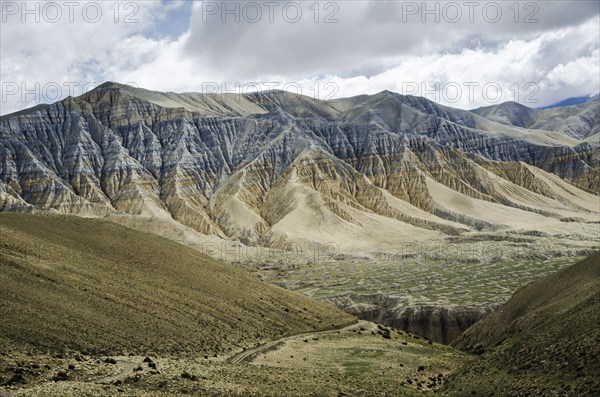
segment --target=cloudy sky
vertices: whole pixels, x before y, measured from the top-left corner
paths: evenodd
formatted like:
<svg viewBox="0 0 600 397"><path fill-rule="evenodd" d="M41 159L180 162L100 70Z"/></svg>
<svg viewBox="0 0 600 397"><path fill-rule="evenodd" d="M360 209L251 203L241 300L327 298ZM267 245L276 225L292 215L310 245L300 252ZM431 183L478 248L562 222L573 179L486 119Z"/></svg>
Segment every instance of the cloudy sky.
<svg viewBox="0 0 600 397"><path fill-rule="evenodd" d="M1 115L43 102L52 102L70 95L78 95L105 81L115 81L155 90L180 92L249 91L273 88L284 89L324 99L374 93L385 90L424 96L447 105L467 109L512 100L537 108L570 97L597 94L600 89L600 1L383 1L379 0L325 1L165 1L29 2L1 0L0 55Z"/></svg>

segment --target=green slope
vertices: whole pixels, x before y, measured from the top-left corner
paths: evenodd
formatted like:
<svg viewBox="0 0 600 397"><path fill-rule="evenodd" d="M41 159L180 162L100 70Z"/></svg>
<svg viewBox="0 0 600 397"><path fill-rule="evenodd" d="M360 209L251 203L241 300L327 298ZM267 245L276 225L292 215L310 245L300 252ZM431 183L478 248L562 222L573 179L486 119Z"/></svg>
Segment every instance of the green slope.
<svg viewBox="0 0 600 397"><path fill-rule="evenodd" d="M138 232L102 220L60 216L1 213L0 218L0 351L23 350L60 352L72 350L92 354L105 354L218 355L288 334L328 328L354 322L353 318L330 305L266 284L230 266L226 266L195 251L154 235Z"/></svg>
<svg viewBox="0 0 600 397"><path fill-rule="evenodd" d="M449 384L445 393L452 396L472 395L483 396L595 396L600 394L600 294L600 254L596 254L570 267L532 283L516 292L510 300L497 311L467 330L463 336L454 342L454 346L470 351L483 353L480 360L462 373L455 376Z"/></svg>
<svg viewBox="0 0 600 397"><path fill-rule="evenodd" d="M0 395L23 396L178 396L185 395L230 397L348 396L376 397L432 395L447 376L474 359L471 355L401 332L366 322L355 323L355 318L325 303L269 285L231 266L227 266L168 240L96 219L60 216L0 213ZM343 328L325 332L315 332L330 328ZM250 355L241 352L248 347Z"/></svg>

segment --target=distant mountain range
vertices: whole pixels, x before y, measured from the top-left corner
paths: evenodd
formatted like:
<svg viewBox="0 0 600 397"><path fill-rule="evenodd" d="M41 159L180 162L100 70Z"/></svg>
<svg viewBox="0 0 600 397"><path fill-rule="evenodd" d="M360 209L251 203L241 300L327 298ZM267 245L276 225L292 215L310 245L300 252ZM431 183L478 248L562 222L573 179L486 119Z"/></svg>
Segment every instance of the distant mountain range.
<svg viewBox="0 0 600 397"><path fill-rule="evenodd" d="M559 235L589 235L599 216L598 195L600 188L600 108L597 101L566 107L536 110L511 102L469 111L442 106L426 99L388 92L327 101L276 91L238 95L160 93L107 82L87 94L0 117L0 209L7 211L56 211L92 216L122 213L149 218L172 219L205 235L274 247L334 241L342 251L364 253L392 249L400 242L424 242L475 231L539 231Z"/></svg>
<svg viewBox="0 0 600 397"><path fill-rule="evenodd" d="M542 109L546 109L560 107L577 105L586 103L598 100L600 97L599 93L595 95L591 96L572 97L544 107L539 108Z"/></svg>

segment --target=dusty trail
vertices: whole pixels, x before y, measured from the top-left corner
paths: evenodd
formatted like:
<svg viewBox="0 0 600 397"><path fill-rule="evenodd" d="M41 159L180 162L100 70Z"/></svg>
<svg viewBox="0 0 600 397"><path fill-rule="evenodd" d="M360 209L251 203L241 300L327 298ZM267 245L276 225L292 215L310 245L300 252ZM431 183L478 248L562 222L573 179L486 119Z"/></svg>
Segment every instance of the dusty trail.
<svg viewBox="0 0 600 397"><path fill-rule="evenodd" d="M350 325L348 325L338 328L321 331L308 332L289 336L268 342L256 348L241 352L232 356L227 360L229 363L236 364L246 361L251 362L253 357L259 354L269 350L285 342L293 339L311 336L323 335L343 331L349 330L360 327L362 325L367 325L371 323L361 320L358 321Z"/></svg>
<svg viewBox="0 0 600 397"><path fill-rule="evenodd" d="M139 366L139 363L135 363L130 361L117 360L117 365L121 366L124 369L120 373L100 378L96 379L90 382L101 384L109 384L115 382L113 381L122 380L126 378L126 377L135 373L135 368Z"/></svg>
<svg viewBox="0 0 600 397"><path fill-rule="evenodd" d="M314 336L327 334L357 328L362 325L369 324L368 322L362 320L358 320L350 325L345 325L339 328L334 328L322 331L318 331L302 333L285 337L275 340L267 342L257 348L246 350L229 357L225 361L232 364L238 364L246 361L251 362L253 357L261 353L269 350L289 340L310 336ZM122 371L116 374L105 376L90 380L87 382L99 384L111 384L116 381L126 379L127 377L135 374L135 369L140 365L139 361L122 360L117 359L116 365L122 367Z"/></svg>

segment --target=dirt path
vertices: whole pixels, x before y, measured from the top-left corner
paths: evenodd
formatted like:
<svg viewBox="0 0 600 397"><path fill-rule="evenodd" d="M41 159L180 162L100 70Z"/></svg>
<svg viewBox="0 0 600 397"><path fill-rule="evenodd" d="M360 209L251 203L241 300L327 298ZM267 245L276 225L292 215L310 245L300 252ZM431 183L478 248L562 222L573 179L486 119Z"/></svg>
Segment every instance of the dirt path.
<svg viewBox="0 0 600 397"><path fill-rule="evenodd" d="M135 368L139 366L139 363L135 363L130 361L118 360L116 364L120 366L124 369L120 373L96 379L91 382L102 384L109 384L117 380L122 380L126 378L126 377L135 373Z"/></svg>
<svg viewBox="0 0 600 397"><path fill-rule="evenodd" d="M312 337L353 329L369 323L361 320L358 320L352 324L343 326L339 328L330 329L322 331L317 331L302 333L285 337L272 341L270 341L256 348L240 352L226 359L227 363L236 364L246 362L251 362L253 357L259 354L274 348L281 344L293 339L307 337ZM135 374L135 370L140 364L138 361L118 360L116 364L122 368L122 371L113 375L101 377L90 381L99 384L110 384L118 380L123 380L129 376Z"/></svg>
<svg viewBox="0 0 600 397"><path fill-rule="evenodd" d="M358 327L362 324L369 324L367 321L360 320L352 324L341 328L302 333L281 338L280 339L268 342L256 348L244 351L229 358L228 361L233 364L237 364L246 361L251 362L253 357L259 354L269 350L285 342L293 339L311 336L323 335L352 329Z"/></svg>

